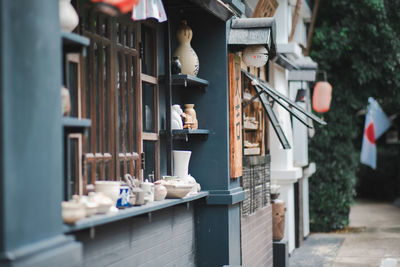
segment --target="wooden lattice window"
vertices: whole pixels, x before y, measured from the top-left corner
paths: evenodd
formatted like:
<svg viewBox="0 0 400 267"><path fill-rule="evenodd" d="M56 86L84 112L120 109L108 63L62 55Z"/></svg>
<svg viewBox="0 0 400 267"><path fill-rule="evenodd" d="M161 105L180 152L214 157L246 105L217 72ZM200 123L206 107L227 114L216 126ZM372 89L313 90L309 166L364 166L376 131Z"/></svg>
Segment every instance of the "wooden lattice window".
<svg viewBox="0 0 400 267"><path fill-rule="evenodd" d="M156 24L133 22L129 15L113 18L94 11L90 6L77 6L78 10L82 19L79 32L90 39L90 45L87 50L87 56L81 68L82 85L81 102L81 113L82 117L91 119L92 125L89 130L87 138L83 138L84 169L83 184L91 184L98 180L118 180L127 173L142 179L144 174L154 172L157 178L159 174L158 98L158 75L156 43ZM152 153L146 157L148 162L154 162L154 164L146 164L146 169L142 170L142 156L148 141L152 142ZM151 121L146 112L150 108ZM146 117L150 122L144 120ZM147 129L148 124L152 126Z"/></svg>

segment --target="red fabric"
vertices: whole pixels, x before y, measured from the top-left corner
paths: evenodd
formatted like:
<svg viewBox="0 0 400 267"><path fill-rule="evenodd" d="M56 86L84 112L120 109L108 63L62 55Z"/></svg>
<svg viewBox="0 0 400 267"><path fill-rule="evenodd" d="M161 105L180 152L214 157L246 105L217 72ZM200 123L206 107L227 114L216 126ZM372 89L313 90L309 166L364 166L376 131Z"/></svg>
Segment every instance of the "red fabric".
<svg viewBox="0 0 400 267"><path fill-rule="evenodd" d="M366 134L367 139L371 144L375 144L375 135L374 124L372 123L370 123L367 127L365 131L365 136Z"/></svg>

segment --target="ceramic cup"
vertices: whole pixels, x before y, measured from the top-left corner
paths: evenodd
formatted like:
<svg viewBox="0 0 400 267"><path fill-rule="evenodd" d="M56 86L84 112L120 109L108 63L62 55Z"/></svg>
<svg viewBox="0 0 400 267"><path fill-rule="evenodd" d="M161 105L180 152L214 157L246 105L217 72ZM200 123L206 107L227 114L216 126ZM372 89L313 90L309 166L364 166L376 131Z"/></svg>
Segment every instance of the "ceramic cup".
<svg viewBox="0 0 400 267"><path fill-rule="evenodd" d="M130 205L130 193L129 186L120 186L120 194L118 199L117 204L116 206L122 208L131 206Z"/></svg>

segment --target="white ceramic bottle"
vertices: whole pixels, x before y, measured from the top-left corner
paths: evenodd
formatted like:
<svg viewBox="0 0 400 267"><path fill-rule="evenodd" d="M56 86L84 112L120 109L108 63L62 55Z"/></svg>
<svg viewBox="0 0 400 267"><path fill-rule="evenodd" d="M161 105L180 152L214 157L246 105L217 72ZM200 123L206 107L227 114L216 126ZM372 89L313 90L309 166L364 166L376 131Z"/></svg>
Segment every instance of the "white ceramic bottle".
<svg viewBox="0 0 400 267"><path fill-rule="evenodd" d="M59 17L60 23L62 30L69 32L73 31L75 29L79 22L79 18L77 13L71 3L70 4L71 0L59 0Z"/></svg>
<svg viewBox="0 0 400 267"><path fill-rule="evenodd" d="M199 69L199 60L197 56L190 43L192 39L193 35L191 28L187 25L187 21L183 20L180 26L177 31L176 36L179 44L175 51L174 50L173 57L178 56L182 67L182 74L192 75L193 76L197 76Z"/></svg>

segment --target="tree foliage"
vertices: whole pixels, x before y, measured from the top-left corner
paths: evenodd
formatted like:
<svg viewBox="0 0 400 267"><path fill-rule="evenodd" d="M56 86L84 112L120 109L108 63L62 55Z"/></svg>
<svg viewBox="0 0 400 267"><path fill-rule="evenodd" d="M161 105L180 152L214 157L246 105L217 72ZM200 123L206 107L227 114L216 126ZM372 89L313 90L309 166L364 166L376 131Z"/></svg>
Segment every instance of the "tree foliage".
<svg viewBox="0 0 400 267"><path fill-rule="evenodd" d="M311 226L313 231L328 231L334 229L339 229L348 224L348 216L351 204L355 195L355 188L359 167L359 157L364 118L359 111L366 108L367 98L371 96L378 100L384 110L390 115L399 111L400 96L398 92L400 87L400 24L400 1L392 0L359 0L355 1L337 0L321 1L311 49L311 57L319 63L319 68L328 71L328 81L333 85L333 97L330 111L323 116L329 125L316 128L316 134L310 143L310 158L317 163L317 172L310 180L310 202ZM368 170L371 176L374 171Z"/></svg>

